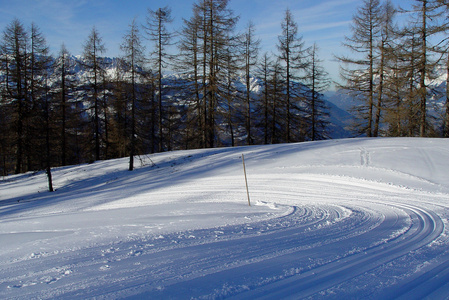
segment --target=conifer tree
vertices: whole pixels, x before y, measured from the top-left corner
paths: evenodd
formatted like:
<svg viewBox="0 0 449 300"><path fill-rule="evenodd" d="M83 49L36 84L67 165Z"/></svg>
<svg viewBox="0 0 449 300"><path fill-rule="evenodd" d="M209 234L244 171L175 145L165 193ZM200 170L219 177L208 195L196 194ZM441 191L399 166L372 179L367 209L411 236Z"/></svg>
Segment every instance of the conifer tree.
<svg viewBox="0 0 449 300"><path fill-rule="evenodd" d="M207 84L204 84L205 92L204 108L206 129L206 146L210 147L214 147L216 140L216 125L217 109L219 105L220 97L220 89L223 84L222 79L226 71L226 65L227 49L235 39L233 32L238 18L234 16L233 11L228 8L228 0L200 0L198 4L193 7L201 12L199 14L202 18L202 29L203 67Z"/></svg>
<svg viewBox="0 0 449 300"><path fill-rule="evenodd" d="M445 104L445 108L443 124L443 137L448 138L449 138L449 51L447 51L446 64L446 77L447 75L446 83L446 87Z"/></svg>
<svg viewBox="0 0 449 300"><path fill-rule="evenodd" d="M192 69L190 73L197 72L199 83L195 84L197 89L199 88L198 98L201 104L198 109L201 113L202 138L204 147L214 147L217 142L217 126L218 108L221 101L226 101L220 92L225 89L228 59L228 48L236 43L235 37L233 33L235 25L238 19L228 7L228 0L199 0L193 7L193 17L186 28L188 33L196 32L195 49L200 50L196 53L197 63L197 67ZM186 32L184 29L183 36L186 37Z"/></svg>
<svg viewBox="0 0 449 300"><path fill-rule="evenodd" d="M28 126L29 132L33 132L34 139L28 136L29 141L36 141L30 144L39 151L28 156L35 162L41 165L34 169L44 168L46 172L48 180L48 188L49 192L53 192L53 188L51 168L53 163L52 159L53 155L56 136L54 131L55 127L54 116L55 109L53 103L50 91L50 75L53 69L52 60L48 55L49 48L43 35L38 27L33 23L30 29L29 78L30 76L29 93L30 101L32 106L33 116L30 120L32 121Z"/></svg>
<svg viewBox="0 0 449 300"><path fill-rule="evenodd" d="M231 146L235 146L237 138L238 130L239 126L242 122L241 123L240 113L244 113L235 83L238 79L238 74L239 70L237 61L238 59L233 52L235 51L234 47L230 47L227 49L226 66L224 80L225 85L222 91L223 103L222 107L224 107L224 122L227 123L226 127L228 128L231 141Z"/></svg>
<svg viewBox="0 0 449 300"><path fill-rule="evenodd" d="M338 57L336 58L345 65L341 67L341 76L344 81L340 88L346 91L352 96L362 101L364 103L356 108L357 113L361 122L357 127L359 134L364 134L369 137L373 136L375 85L375 62L377 54L376 50L376 46L380 37L380 30L382 22L381 13L381 6L379 0L364 0L359 8L353 18L353 25L351 26L352 36L346 37L346 41L343 45L354 53L356 56Z"/></svg>
<svg viewBox="0 0 449 300"><path fill-rule="evenodd" d="M411 97L415 89L410 83L413 82L413 69L409 68L408 63L408 58L412 58L404 48L398 45L405 40L396 38L398 40L385 48L387 58L385 64L386 69L384 77L383 98L382 102L385 122L387 126L387 135L392 136L407 136L409 132L409 126L411 113L411 107L408 106L414 97Z"/></svg>
<svg viewBox="0 0 449 300"><path fill-rule="evenodd" d="M385 91L387 83L388 75L393 73L390 71L389 64L392 60L392 49L393 41L396 36L397 29L394 28L394 18L396 11L391 1L387 0L381 7L381 13L382 23L380 31L380 38L378 46L379 56L376 63L378 82L376 91L377 97L376 111L374 121L373 136L376 137L379 135L381 116L385 103Z"/></svg>
<svg viewBox="0 0 449 300"><path fill-rule="evenodd" d="M431 42L431 38L436 34L443 31L445 27L438 24L442 12L440 10L436 0L414 0L414 4L411 11L412 17L408 23L404 30L404 35L414 39L417 46L414 55L416 58L416 67L419 80L418 85L417 95L419 99L419 117L418 115L419 136L422 137L429 135L429 129L434 129L429 127L427 112L427 105L430 95L430 89L427 83L434 78L434 70L437 62L431 58L436 49Z"/></svg>
<svg viewBox="0 0 449 300"><path fill-rule="evenodd" d="M269 81L269 85L271 97L271 138L270 143L275 144L284 141L282 135L285 135L282 130L285 125L284 120L285 122L285 112L281 113L283 109L281 106L285 106L282 100L285 93L286 87L286 83L283 74L285 74L285 68L281 64L279 57L273 64L271 75Z"/></svg>
<svg viewBox="0 0 449 300"><path fill-rule="evenodd" d="M28 170L36 170L45 169L48 177L49 191L53 191L52 182L51 169L52 165L56 163L52 159L55 148L55 143L58 138L55 134L56 121L54 117L55 108L53 104L53 99L50 90L50 77L53 71L53 60L49 55L49 48L42 33L36 24L32 23L29 32L29 39L28 68L28 95L32 113L28 119L27 130L28 166Z"/></svg>
<svg viewBox="0 0 449 300"><path fill-rule="evenodd" d="M258 75L262 81L262 89L259 106L261 109L262 116L260 128L261 126L263 129L263 139L265 145L269 143L269 128L270 120L269 122L270 110L270 93L269 78L271 74L272 63L271 59L267 53L263 53L265 54L262 56L258 71Z"/></svg>
<svg viewBox="0 0 449 300"><path fill-rule="evenodd" d="M45 168L47 176L48 182L48 192L54 192L51 167L53 162L52 161L54 145L53 138L56 136L54 132L55 126L53 121L52 123L52 119L54 119L54 113L55 111L51 95L50 94L50 85L49 81L50 77L50 71L53 67L47 65L46 71L42 74L44 82L44 92L42 102L42 114L43 118L42 123L44 128L45 136Z"/></svg>
<svg viewBox="0 0 449 300"><path fill-rule="evenodd" d="M85 67L89 73L89 91L88 97L91 104L90 108L93 112L92 113L94 132L93 131L94 139L94 160L100 160L101 136L101 122L100 118L101 112L101 103L100 99L101 87L101 74L104 70L102 63L101 56L105 51L105 46L97 29L93 27L91 32L84 45L84 51L83 55Z"/></svg>
<svg viewBox="0 0 449 300"><path fill-rule="evenodd" d="M2 100L11 118L9 132L13 133L10 140L11 144L11 148L10 153L15 153L15 173L17 174L26 171L26 166L24 162L26 152L25 145L25 139L27 130L26 125L29 117L30 107L27 96L27 55L28 51L29 35L22 23L18 19L14 19L4 30L1 46L1 72L4 74L2 88Z"/></svg>
<svg viewBox="0 0 449 300"><path fill-rule="evenodd" d="M277 46L279 53L279 59L283 62L285 70L284 76L286 85L285 98L285 112L286 116L285 135L285 142L289 143L293 141L292 134L293 116L296 115L292 112L298 107L293 103L299 101L300 93L298 86L293 83L299 79L299 72L305 70L305 61L306 51L304 48L304 43L301 36L298 35L298 27L290 10L287 9L283 20L281 24L282 33L278 38L279 42Z"/></svg>
<svg viewBox="0 0 449 300"><path fill-rule="evenodd" d="M59 164L63 166L70 164L74 164L82 162L85 155L81 153L81 141L78 137L83 123L82 116L82 102L78 96L78 88L82 87L80 84L76 69L77 63L76 59L72 56L64 44L62 44L58 55L55 59L53 66L52 75L53 84L51 93L54 100L57 112L56 120L58 124L59 132L58 140L59 144L58 148Z"/></svg>
<svg viewBox="0 0 449 300"><path fill-rule="evenodd" d="M124 62L126 63L127 69L130 74L130 81L129 85L130 89L129 93L131 110L129 149L129 169L131 172L134 168L134 156L136 152L137 122L136 118L138 102L140 100L138 86L139 69L142 69L144 58L144 48L142 44L139 30L135 20L135 18L130 25L129 30L125 36L123 44L121 45L121 49L124 53Z"/></svg>
<svg viewBox="0 0 449 300"><path fill-rule="evenodd" d="M58 77L58 81L60 89L59 91L60 103L60 112L61 126L60 143L61 165L64 166L67 164L67 126L68 98L70 87L68 77L70 70L70 56L68 51L64 44L63 44L56 62L56 66L55 70Z"/></svg>
<svg viewBox="0 0 449 300"><path fill-rule="evenodd" d="M245 126L247 138L247 144L250 145L254 143L254 138L251 131L252 125L252 115L251 117L252 106L251 79L252 75L251 73L253 69L257 64L258 60L258 54L260 46L260 40L255 38L255 25L250 21L244 34L240 36L240 40L242 51L241 56L244 61L243 65L245 80L245 84L246 88L245 93Z"/></svg>
<svg viewBox="0 0 449 300"><path fill-rule="evenodd" d="M306 134L312 141L324 139L328 137L326 130L328 123L327 118L329 115L328 110L324 102L323 95L322 93L329 87L330 83L327 72L323 69L322 62L318 57L318 48L316 42L309 50L309 62L306 71L306 75L308 90L306 94L307 109L306 122L308 126L308 131Z"/></svg>
<svg viewBox="0 0 449 300"><path fill-rule="evenodd" d="M184 24L181 33L180 41L178 44L180 52L176 63L177 69L183 75L184 85L183 83L184 96L187 101L188 107L186 121L186 129L187 139L193 147L201 148L205 148L205 125L203 121L202 103L204 100L204 96L201 92L203 88L201 84L203 82L201 74L201 54L199 34L200 34L200 19L198 15L198 11L194 11L195 15L188 20L184 20Z"/></svg>
<svg viewBox="0 0 449 300"><path fill-rule="evenodd" d="M445 56L446 66L446 77L447 75L446 81L445 102L445 106L443 114L443 137L448 138L449 136L449 39L446 37L444 41L445 42L442 47L442 55ZM449 2L446 0L438 0L434 4L436 9L442 9L443 11L442 15L446 21L441 25L441 29L449 29L449 22L447 22L449 19Z"/></svg>
<svg viewBox="0 0 449 300"><path fill-rule="evenodd" d="M9 125L11 121L10 115L8 113L8 107L3 97L3 91L0 90L0 164L1 176L7 176L10 171L10 163L12 159L12 156L10 152L11 148L10 146L11 134L9 130L10 126ZM3 81L1 84L3 85Z"/></svg>
<svg viewBox="0 0 449 300"><path fill-rule="evenodd" d="M149 9L148 12L146 26L145 26L147 34L150 40L154 42L155 49L151 56L152 63L155 68L157 91L158 113L158 122L159 138L158 149L160 152L164 150L164 118L165 113L163 105L163 87L162 83L163 71L168 65L171 58L166 49L171 45L171 39L173 38L173 34L168 31L167 25L171 23L173 19L171 16L171 8L167 7L159 8L155 11Z"/></svg>

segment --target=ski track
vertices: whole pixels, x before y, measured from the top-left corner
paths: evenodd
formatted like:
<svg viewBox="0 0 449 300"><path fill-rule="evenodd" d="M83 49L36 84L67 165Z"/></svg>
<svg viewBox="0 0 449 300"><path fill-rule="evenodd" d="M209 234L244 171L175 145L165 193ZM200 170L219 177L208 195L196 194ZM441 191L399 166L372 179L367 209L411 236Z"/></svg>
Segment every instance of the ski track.
<svg viewBox="0 0 449 300"><path fill-rule="evenodd" d="M449 298L449 235L447 231L448 209L447 194L430 192L382 182L329 174L309 173L296 173L297 166L286 166L281 171L273 168L271 172L249 175L251 197L258 200L256 205L273 207L273 215L249 216L245 222L208 228L164 232L160 234L129 234L126 239L107 239L50 251L40 249L10 261L0 261L0 299L52 299L56 298L85 299L127 298L132 299L320 299L324 297L332 299L350 298L387 299ZM169 157L158 165L169 164L172 173L168 175L158 168L152 169L161 182L172 177L173 184L168 187L158 186L158 182L151 182L156 188L147 196L156 199L170 199L195 204L220 202L241 197L234 187L241 181L233 176L215 176L184 182L185 177L175 174L195 170L196 165L187 163L203 158L219 166L221 159L232 157L227 151L217 150L208 156L202 153L181 157ZM146 204L138 200L124 203L119 200L103 201L90 208L79 202L79 209L94 213L134 206L138 209ZM372 148L360 147L354 155L358 167L379 171L374 167L375 157ZM70 229L50 232L35 231L36 239L64 237L74 233ZM118 190L110 188L120 184L118 176L105 176L104 181L117 199L123 198ZM425 150L418 150L432 172L438 167ZM6 201L1 204L4 208L14 210L15 205L32 205L34 200L22 204ZM409 174L410 179L428 186L433 183ZM30 215L24 211L20 217L32 223ZM57 213L57 205L54 211L41 209L44 215ZM393 175L405 177L406 173L390 170ZM105 186L99 185L98 190L102 192ZM259 153L258 159L263 159L263 153ZM15 236L20 241L20 233Z"/></svg>
<svg viewBox="0 0 449 300"><path fill-rule="evenodd" d="M433 212L407 203L408 193L391 186L360 181L347 182L343 187L338 179L334 184L329 179L302 181L305 188L283 179L274 186L267 185L264 178L253 178L252 187L258 191L252 195L274 200L293 207L291 213L281 217L253 223L170 234L162 237L140 237L117 244L96 246L53 254L35 254L28 258L0 269L3 277L0 281L0 297L51 298L57 297L80 298L127 297L131 296L150 298L183 298L185 294L195 298L233 297L237 299L259 298L263 299L312 297L321 295L330 289L367 273L375 273L377 269L407 254L420 249L439 238L444 229L443 221ZM405 278L402 284L404 288L396 288L389 294L385 291L383 296L406 296L410 285L416 286L423 285L432 287L429 293L447 283L440 278L447 278L449 274L445 268L448 262L436 263L429 272L438 273L439 277L423 275L410 281ZM208 188L201 184L189 190L189 198L206 192ZM383 199L376 201L375 196L380 189ZM209 181L210 186L220 186L219 182ZM327 204L329 199L342 204ZM68 263L63 266L58 266L62 260ZM165 197L169 197L167 190L162 192ZM58 289L52 289L52 285L58 285ZM385 284L380 277L379 284ZM307 199L314 199L311 204Z"/></svg>

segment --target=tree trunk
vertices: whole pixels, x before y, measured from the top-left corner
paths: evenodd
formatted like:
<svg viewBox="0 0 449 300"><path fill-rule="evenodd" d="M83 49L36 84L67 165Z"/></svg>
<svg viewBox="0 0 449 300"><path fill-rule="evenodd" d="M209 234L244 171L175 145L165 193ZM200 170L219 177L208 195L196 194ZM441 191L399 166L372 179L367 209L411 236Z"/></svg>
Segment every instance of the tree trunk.
<svg viewBox="0 0 449 300"><path fill-rule="evenodd" d="M427 60L427 2L428 1L424 0L422 10L422 33L421 31L422 47L420 73L421 77L420 78L420 114L421 112L420 118L420 122L419 133L420 137L424 137L426 134L426 112L427 90L426 84L425 82L427 74L426 72Z"/></svg>

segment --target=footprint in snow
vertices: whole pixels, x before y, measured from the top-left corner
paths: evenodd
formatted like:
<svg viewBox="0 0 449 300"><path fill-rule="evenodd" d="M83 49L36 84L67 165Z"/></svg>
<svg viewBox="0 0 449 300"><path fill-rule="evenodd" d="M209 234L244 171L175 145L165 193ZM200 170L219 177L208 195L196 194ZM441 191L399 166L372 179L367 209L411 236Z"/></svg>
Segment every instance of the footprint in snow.
<svg viewBox="0 0 449 300"><path fill-rule="evenodd" d="M142 251L138 250L133 250L129 252L128 255L131 256L140 256L142 253Z"/></svg>

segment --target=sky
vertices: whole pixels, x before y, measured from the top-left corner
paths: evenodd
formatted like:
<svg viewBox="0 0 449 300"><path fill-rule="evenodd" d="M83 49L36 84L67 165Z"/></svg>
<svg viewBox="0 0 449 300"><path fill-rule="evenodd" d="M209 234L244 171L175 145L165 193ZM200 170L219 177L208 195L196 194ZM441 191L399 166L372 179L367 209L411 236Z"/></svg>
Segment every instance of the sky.
<svg viewBox="0 0 449 300"><path fill-rule="evenodd" d="M73 55L82 54L83 45L94 26L98 29L107 49L105 56L113 57L121 55L120 46L130 23L135 17L137 22L143 24L146 20L148 8L155 10L161 7L167 6L171 7L174 21L171 25L172 29L176 30L181 28L183 19L191 18L193 5L196 0L89 0L0 0L0 27L1 33L14 18L18 18L25 26L29 26L33 22L39 27L46 38L52 53L56 55L63 43ZM299 35L303 37L306 46L310 46L316 43L319 49L319 58L323 60L323 65L333 81L339 79L339 66L334 57L346 53L342 45L345 36L350 36L350 26L352 18L362 1L356 0L229 0L229 6L240 19L237 27L237 31L244 29L250 20L256 25L256 34L261 40L261 53L269 52L276 52L276 46L281 29L281 23L287 8L291 10L299 29ZM412 0L393 0L394 5L409 6Z"/></svg>

